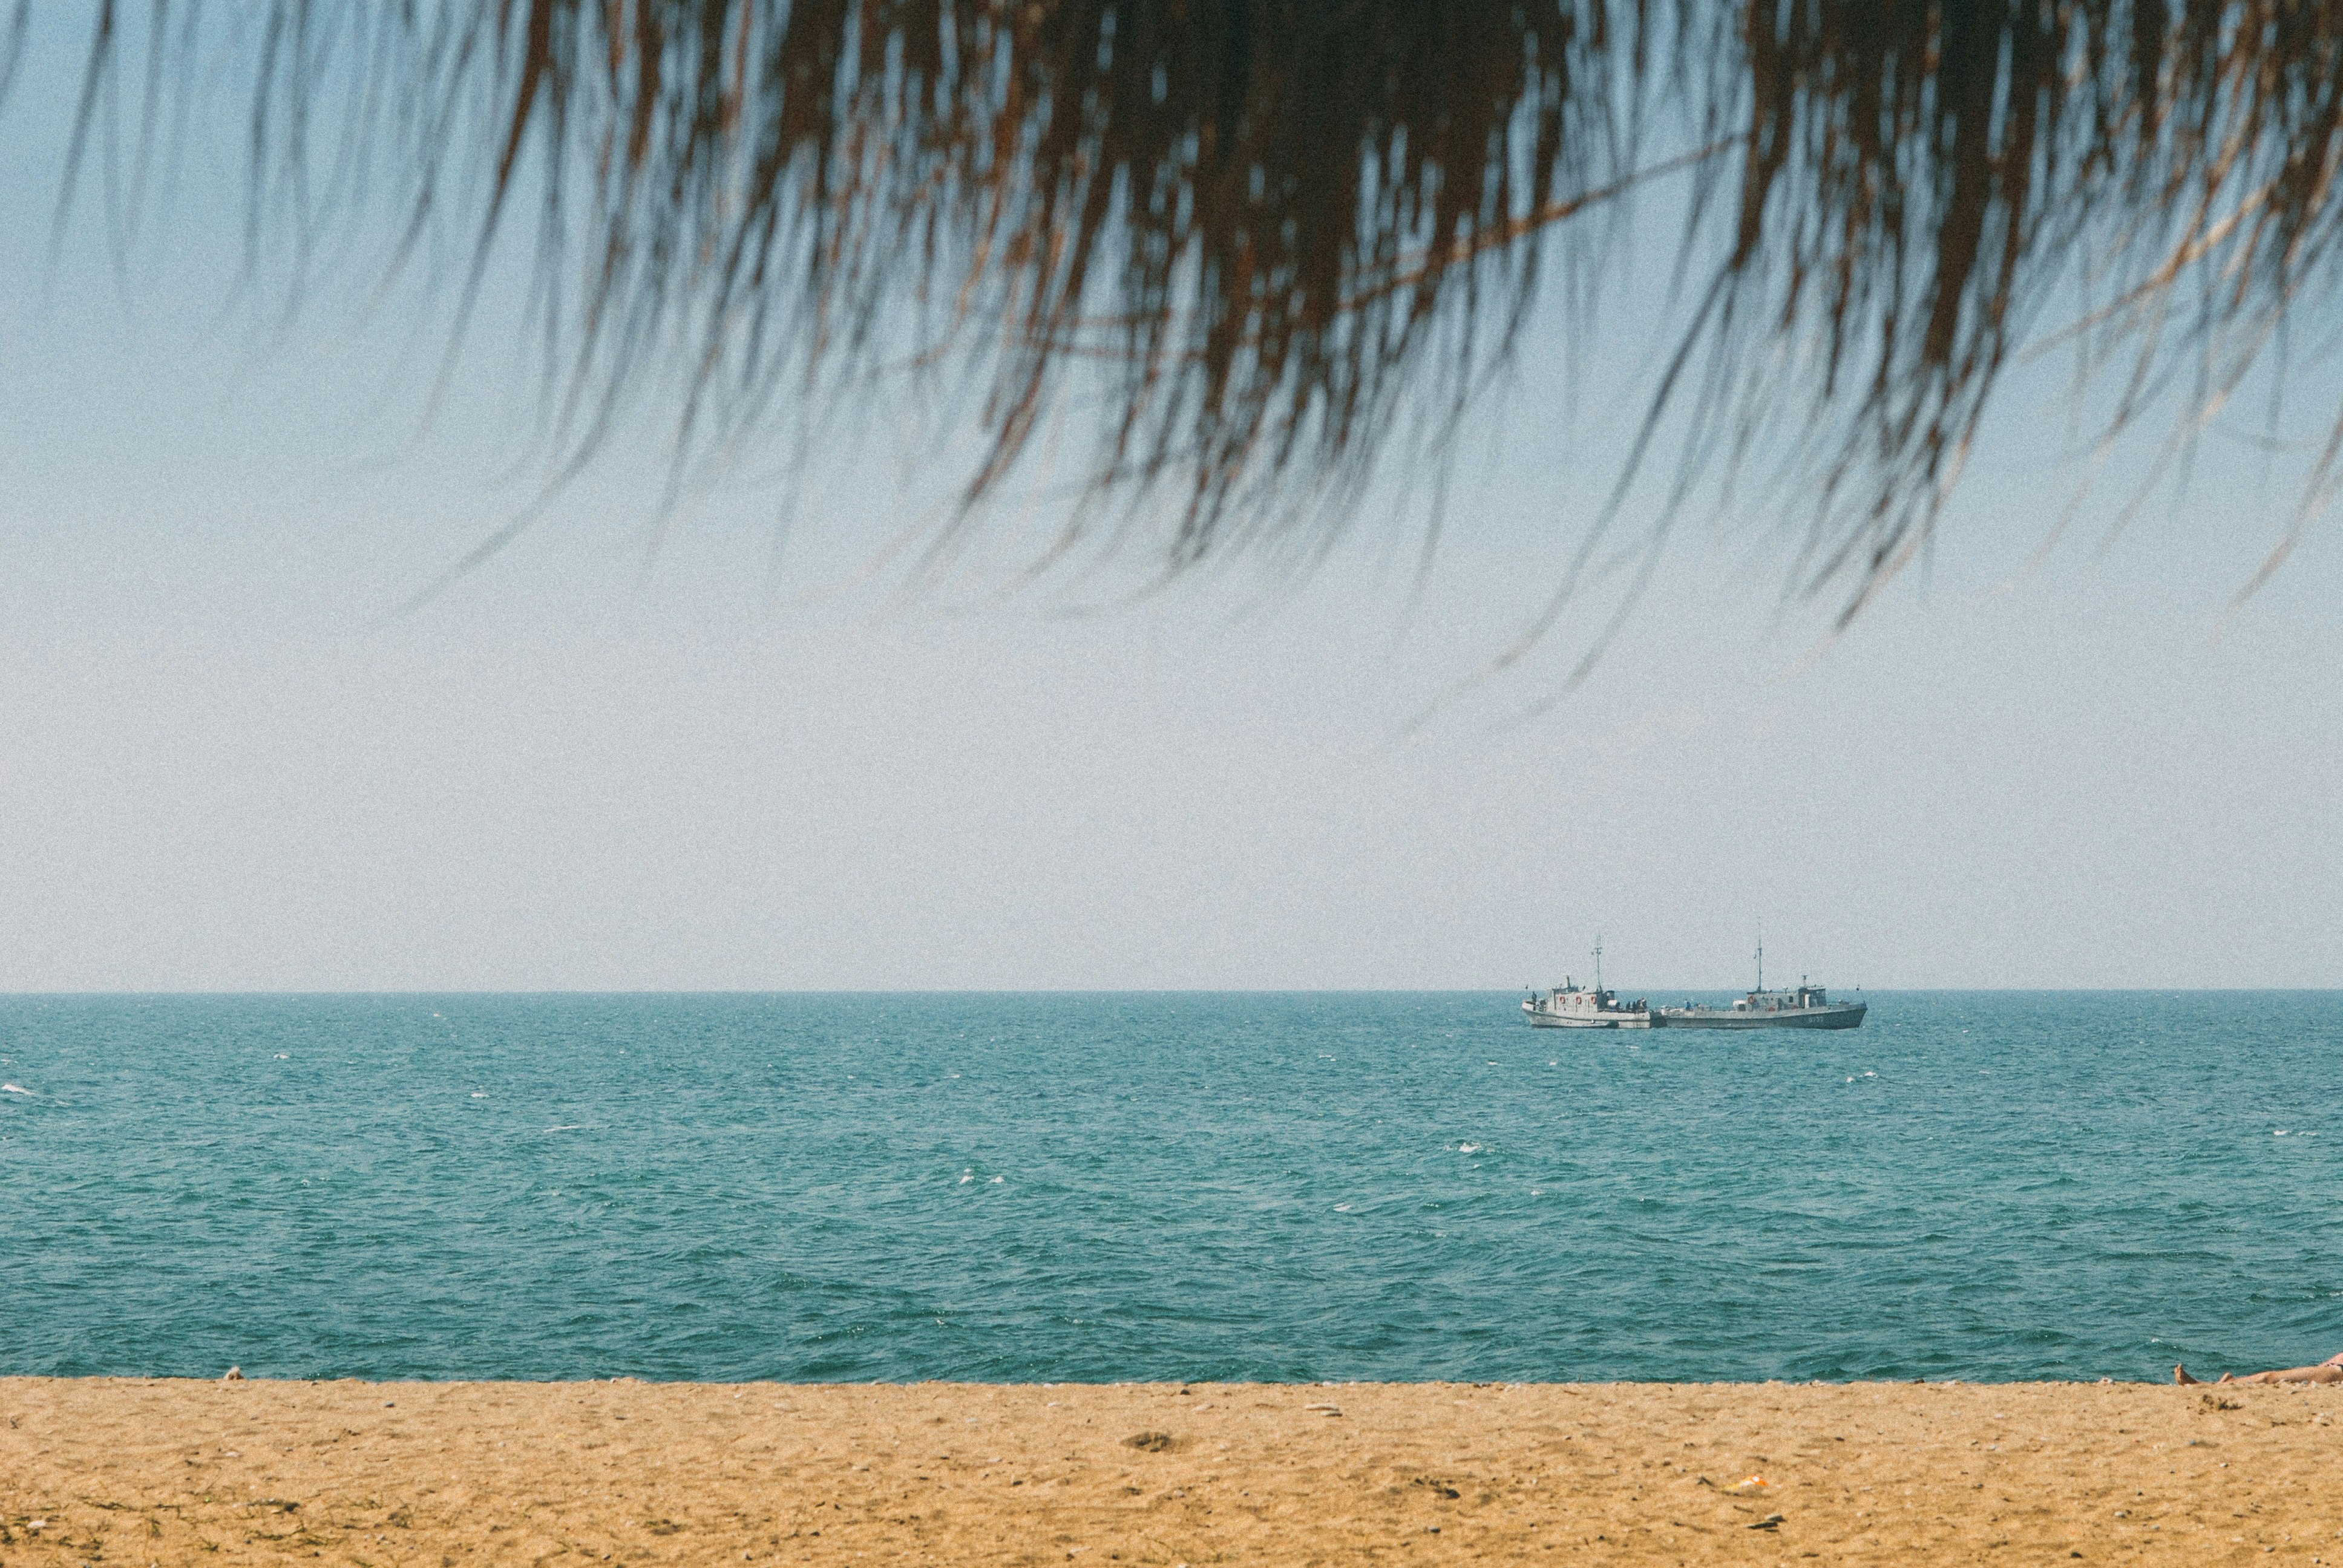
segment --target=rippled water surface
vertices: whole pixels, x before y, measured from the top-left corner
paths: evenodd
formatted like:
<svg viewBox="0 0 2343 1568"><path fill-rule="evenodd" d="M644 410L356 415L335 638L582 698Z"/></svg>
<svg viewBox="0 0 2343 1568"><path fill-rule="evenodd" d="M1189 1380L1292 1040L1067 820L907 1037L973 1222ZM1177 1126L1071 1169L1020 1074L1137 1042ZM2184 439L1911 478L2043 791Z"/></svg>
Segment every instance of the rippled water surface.
<svg viewBox="0 0 2343 1568"><path fill-rule="evenodd" d="M2343 996L2309 994L1881 993L1857 1032L1532 1031L1505 995L0 998L0 1372L298 1376L860 1380L2032 1378L2167 1376L2172 1362L2296 1364L2343 1348Z"/></svg>

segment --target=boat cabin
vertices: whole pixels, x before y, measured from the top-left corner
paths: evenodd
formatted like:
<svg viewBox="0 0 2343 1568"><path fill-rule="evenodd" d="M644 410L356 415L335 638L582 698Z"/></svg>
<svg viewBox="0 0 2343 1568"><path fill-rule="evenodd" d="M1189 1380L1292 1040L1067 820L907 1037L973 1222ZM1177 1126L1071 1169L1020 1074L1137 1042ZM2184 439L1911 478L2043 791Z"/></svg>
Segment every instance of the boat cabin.
<svg viewBox="0 0 2343 1568"><path fill-rule="evenodd" d="M1803 982L1795 990L1754 990L1732 1003L1735 1011L1777 1011L1829 1006L1825 987Z"/></svg>

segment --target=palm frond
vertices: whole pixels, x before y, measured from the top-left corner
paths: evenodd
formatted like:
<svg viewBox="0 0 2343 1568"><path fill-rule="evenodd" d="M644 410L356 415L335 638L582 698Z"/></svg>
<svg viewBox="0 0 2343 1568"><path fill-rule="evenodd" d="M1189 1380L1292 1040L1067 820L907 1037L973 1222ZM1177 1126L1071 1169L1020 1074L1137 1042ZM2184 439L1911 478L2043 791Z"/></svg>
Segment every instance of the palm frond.
<svg viewBox="0 0 2343 1568"><path fill-rule="evenodd" d="M1595 273L1620 232L1603 219L1617 195L1667 172L1694 182L1687 256L1712 256L1646 433L1682 418L1685 472L1732 473L1757 452L1788 453L1798 519L1797 580L1857 608L1927 541L2012 351L2062 301L2113 374L2117 427L2177 390L2191 416L2235 390L2300 303L2336 286L2335 181L2343 143L2343 10L2298 0L261 0L249 61L252 242L314 235L370 206L403 214L402 266L437 232L464 235L466 302L498 244L528 251L554 435L567 464L589 457L644 384L681 384L675 421L686 453L735 452L769 437L820 379L951 355L978 368L985 451L966 478L971 502L1003 486L1078 381L1091 445L1068 542L1118 514L1172 572L1345 513L1304 499L1358 484L1409 407L1445 419L1515 342L1544 276ZM75 158L115 103L127 25L106 0L95 32ZM149 0L144 55L157 74L190 60L206 0Z"/></svg>

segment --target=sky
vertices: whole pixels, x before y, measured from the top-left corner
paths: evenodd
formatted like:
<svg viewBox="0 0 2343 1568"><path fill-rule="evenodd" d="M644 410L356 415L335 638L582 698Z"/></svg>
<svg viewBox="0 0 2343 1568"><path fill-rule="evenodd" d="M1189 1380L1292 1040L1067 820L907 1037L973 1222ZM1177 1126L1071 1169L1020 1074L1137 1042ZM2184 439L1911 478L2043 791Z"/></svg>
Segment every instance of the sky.
<svg viewBox="0 0 2343 1568"><path fill-rule="evenodd" d="M43 37L2 116L0 325L0 989L21 990L1199 989L1512 989L1584 974L1599 935L1607 981L1634 992L1746 986L1761 924L1769 973L1838 987L2327 987L2343 984L2343 631L2334 612L2343 553L2324 518L2265 589L2232 602L2291 522L2322 397L2315 367L2271 447L2255 413L2215 426L2187 475L2124 519L2154 442L2093 454L2087 407L2055 356L2008 378L1930 557L1836 637L1834 608L1789 591L1789 539L1770 510L1681 517L1651 580L1584 683L1566 678L1614 599L1601 591L1515 668L1487 670L1537 611L1604 494L1666 336L1663 301L1622 284L1591 338L1570 339L1546 310L1462 434L1426 577L1421 507L1371 505L1332 559L1304 577L1243 561L1151 594L1139 561L1011 593L1014 536L946 580L912 587L890 545L938 513L960 428L915 383L878 387L802 462L763 454L663 521L659 428L629 428L505 551L416 608L402 608L541 493L519 276L498 274L438 396L447 313L427 288L373 294L363 249L288 313L266 282L239 286L241 184L227 138L193 138L169 202L111 245L96 185L53 224L76 40ZM1634 230L1644 256L1672 244L1664 196Z"/></svg>

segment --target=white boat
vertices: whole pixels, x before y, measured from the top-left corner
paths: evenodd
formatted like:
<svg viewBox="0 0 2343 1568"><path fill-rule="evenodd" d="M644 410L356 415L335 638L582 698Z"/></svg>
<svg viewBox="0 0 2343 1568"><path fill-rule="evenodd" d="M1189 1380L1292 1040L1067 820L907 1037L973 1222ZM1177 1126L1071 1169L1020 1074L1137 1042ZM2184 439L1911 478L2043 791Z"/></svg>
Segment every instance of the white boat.
<svg viewBox="0 0 2343 1568"><path fill-rule="evenodd" d="M1657 1022L1647 1003L1641 999L1623 1005L1613 991L1603 988L1601 977L1601 942L1598 937L1594 950L1596 967L1594 985L1582 988L1567 976L1563 984L1544 992L1534 991L1521 1006L1533 1027L1594 1029L1649 1029Z"/></svg>

